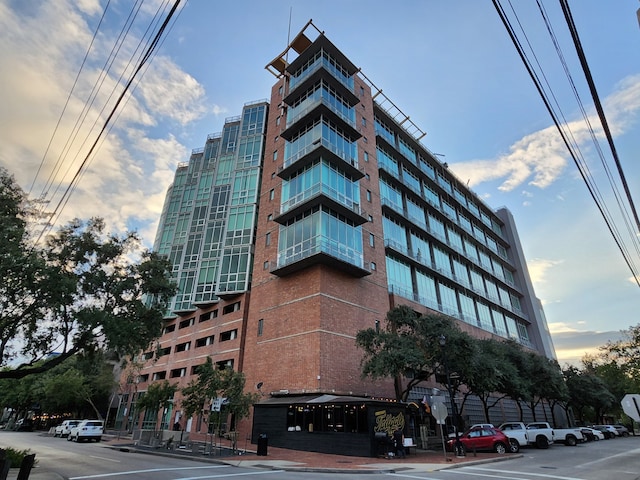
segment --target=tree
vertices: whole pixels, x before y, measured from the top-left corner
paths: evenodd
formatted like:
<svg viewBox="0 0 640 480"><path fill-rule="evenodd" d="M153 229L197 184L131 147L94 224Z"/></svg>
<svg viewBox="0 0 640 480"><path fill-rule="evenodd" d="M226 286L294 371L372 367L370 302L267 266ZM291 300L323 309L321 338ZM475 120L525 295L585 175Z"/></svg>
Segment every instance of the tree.
<svg viewBox="0 0 640 480"><path fill-rule="evenodd" d="M362 364L362 376L375 379L393 377L397 401L406 401L409 393L413 387L428 380L437 372L442 371L442 349L440 345L440 338L443 334L446 338L450 372L462 374L465 369L464 364L468 359L471 346L471 337L458 329L453 320L443 315L431 314L420 316L407 305L399 305L387 312L384 328L378 329L369 328L358 332L356 336L356 343L364 352ZM403 377L407 383L403 386Z"/></svg>
<svg viewBox="0 0 640 480"><path fill-rule="evenodd" d="M615 402L615 398L608 389L605 383L601 378L587 370L580 370L575 367L568 367L563 373L568 392L568 397L567 408L571 407L581 423L600 423L603 411L608 408Z"/></svg>
<svg viewBox="0 0 640 480"><path fill-rule="evenodd" d="M157 430L158 424L159 414L162 415L162 412L173 404L174 396L178 389L177 384L171 384L166 380L150 384L146 392L138 399L136 406L140 411L149 412L155 416L154 432Z"/></svg>
<svg viewBox="0 0 640 480"><path fill-rule="evenodd" d="M519 373L513 364L507 360L507 352L509 347L507 343L490 338L478 340L477 344L479 353L472 365L472 372L466 382L468 390L465 394L465 402L468 395L476 395L482 403L486 422L490 423L490 409L499 404L501 400L508 396L506 392L514 389L509 386L518 380Z"/></svg>
<svg viewBox="0 0 640 480"><path fill-rule="evenodd" d="M121 355L132 355L147 347L151 341L160 335L166 302L176 291L169 279L169 262L154 253L141 250L138 236L133 232L120 235L106 234L104 221L98 218L85 222L76 219L48 237L44 245L36 243L29 234L29 209L26 197L6 171L0 171L0 272L4 280L0 284L0 366L6 366L9 358L25 359L19 366L0 370L0 378L19 378L49 370L79 352L107 348Z"/></svg>
<svg viewBox="0 0 640 480"><path fill-rule="evenodd" d="M190 382L188 386L182 389L183 398L182 406L186 416L190 417L207 409L211 401L217 399L225 399L223 410L217 414L220 418L224 415L231 415L231 430L235 429L236 423L249 415L250 407L258 401L260 395L253 393L244 393L245 378L243 373L237 372L230 368L217 369L209 356L205 363L198 367L197 379ZM233 447L235 451L237 439L234 432L232 436ZM209 420L211 424L213 415Z"/></svg>

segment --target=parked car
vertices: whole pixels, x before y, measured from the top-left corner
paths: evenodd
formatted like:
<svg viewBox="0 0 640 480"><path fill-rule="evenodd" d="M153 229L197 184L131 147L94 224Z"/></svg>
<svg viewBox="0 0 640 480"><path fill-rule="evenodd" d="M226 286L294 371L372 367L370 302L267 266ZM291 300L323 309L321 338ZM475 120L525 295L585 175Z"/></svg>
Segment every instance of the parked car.
<svg viewBox="0 0 640 480"><path fill-rule="evenodd" d="M593 428L587 427L581 427L581 430L587 441L598 441L605 438L605 436L603 432L599 430Z"/></svg>
<svg viewBox="0 0 640 480"><path fill-rule="evenodd" d="M61 424L55 427L54 433L54 437L59 437L63 438L68 436L72 428L78 425L82 420L64 420Z"/></svg>
<svg viewBox="0 0 640 480"><path fill-rule="evenodd" d="M458 439L462 444L465 451L485 450L503 454L507 452L517 453L510 448L509 438L501 431L495 428L481 427L474 427L463 433ZM456 439L450 439L446 444L449 451L454 451Z"/></svg>
<svg viewBox="0 0 640 480"><path fill-rule="evenodd" d="M22 418L17 421L14 427L15 432L16 431L25 431L29 432L33 431L34 423L33 419L26 418Z"/></svg>
<svg viewBox="0 0 640 480"><path fill-rule="evenodd" d="M621 424L616 424L612 425L618 432L620 436L624 437L628 437L630 434L630 433L627 427Z"/></svg>
<svg viewBox="0 0 640 480"><path fill-rule="evenodd" d="M100 443L103 432L104 425L102 420L84 420L71 429L67 439L69 441L74 441L79 442L85 440L89 441L94 440Z"/></svg>
<svg viewBox="0 0 640 480"><path fill-rule="evenodd" d="M613 426L609 425L594 425L591 427L600 431L604 434L605 439L611 439L616 437L620 435L619 434L618 432Z"/></svg>

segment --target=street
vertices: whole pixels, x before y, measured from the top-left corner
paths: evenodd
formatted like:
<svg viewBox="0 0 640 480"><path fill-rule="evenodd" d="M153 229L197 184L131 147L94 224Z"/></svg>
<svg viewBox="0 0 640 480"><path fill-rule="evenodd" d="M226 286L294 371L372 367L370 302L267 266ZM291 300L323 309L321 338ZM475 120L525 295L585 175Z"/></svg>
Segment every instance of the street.
<svg viewBox="0 0 640 480"><path fill-rule="evenodd" d="M310 480L328 479L373 480L396 478L431 480L453 480L475 478L486 478L522 480L612 480L634 480L640 478L640 437L621 438L583 444L573 447L554 445L547 450L525 448L521 450L522 456L509 457L497 462L467 465L462 467L435 471L421 470L414 465L406 464L405 468L396 468L394 472L366 473L324 473L316 471L286 471L265 467L269 459L249 455L245 457L265 464L260 468L245 466L234 466L200 460L192 460L159 455L135 453L109 448L103 443L74 443L40 433L0 431L0 447L10 446L16 449L29 449L36 454L37 465L31 475L40 479L59 479L80 480L117 478L121 479L186 480L224 478L251 476L267 480L280 479L286 480L303 478ZM15 478L16 473L12 473L8 478Z"/></svg>

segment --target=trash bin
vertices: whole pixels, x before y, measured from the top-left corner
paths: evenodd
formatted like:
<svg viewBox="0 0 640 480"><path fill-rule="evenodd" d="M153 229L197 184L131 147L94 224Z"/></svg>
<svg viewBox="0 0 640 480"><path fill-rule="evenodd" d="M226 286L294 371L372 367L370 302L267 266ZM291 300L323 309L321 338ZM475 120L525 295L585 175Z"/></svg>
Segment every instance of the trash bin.
<svg viewBox="0 0 640 480"><path fill-rule="evenodd" d="M257 448L257 455L260 456L267 456L268 444L268 436L265 434L259 434Z"/></svg>

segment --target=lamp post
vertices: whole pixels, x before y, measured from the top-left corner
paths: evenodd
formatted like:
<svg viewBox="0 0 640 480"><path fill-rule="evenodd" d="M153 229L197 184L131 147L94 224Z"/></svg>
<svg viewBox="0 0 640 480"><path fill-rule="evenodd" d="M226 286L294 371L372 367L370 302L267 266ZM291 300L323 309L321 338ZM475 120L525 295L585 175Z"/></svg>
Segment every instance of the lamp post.
<svg viewBox="0 0 640 480"><path fill-rule="evenodd" d="M452 388L446 353L446 336L442 334L439 338L439 342L442 352L443 366L444 364L447 387L447 391L449 392L450 401L452 412L455 435L454 451L457 456L461 457L465 456L464 449L459 439L457 406L455 402L453 389Z"/></svg>

